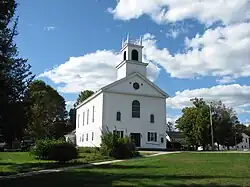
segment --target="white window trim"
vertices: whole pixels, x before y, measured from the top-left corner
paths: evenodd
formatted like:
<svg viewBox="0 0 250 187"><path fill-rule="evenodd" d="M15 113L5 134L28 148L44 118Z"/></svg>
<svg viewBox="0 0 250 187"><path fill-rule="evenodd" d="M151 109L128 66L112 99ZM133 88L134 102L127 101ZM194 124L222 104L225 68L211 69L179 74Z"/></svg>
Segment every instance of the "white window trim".
<svg viewBox="0 0 250 187"><path fill-rule="evenodd" d="M85 110L83 113L83 127L85 124Z"/></svg>
<svg viewBox="0 0 250 187"><path fill-rule="evenodd" d="M94 117L95 110L95 106L93 106L92 111L93 109L92 114L92 122L94 122L94 119L95 115Z"/></svg>
<svg viewBox="0 0 250 187"><path fill-rule="evenodd" d="M159 144L158 137L158 133L157 132L154 132L148 131L146 137L147 137L146 141L147 140L146 142L152 144ZM151 141L151 137L150 138L150 141L148 141L148 133L150 133L150 136L152 136L153 133L153 137L155 133L156 133L156 141Z"/></svg>

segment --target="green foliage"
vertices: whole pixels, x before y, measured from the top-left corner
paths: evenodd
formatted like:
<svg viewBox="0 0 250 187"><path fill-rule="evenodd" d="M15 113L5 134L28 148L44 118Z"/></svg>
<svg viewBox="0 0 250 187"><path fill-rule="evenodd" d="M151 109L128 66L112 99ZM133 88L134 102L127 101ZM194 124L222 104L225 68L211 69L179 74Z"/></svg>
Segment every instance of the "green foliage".
<svg viewBox="0 0 250 187"><path fill-rule="evenodd" d="M78 149L79 153L99 153L99 151L100 151L98 147L79 147Z"/></svg>
<svg viewBox="0 0 250 187"><path fill-rule="evenodd" d="M61 139L62 140L48 139L41 139L43 140L38 140L35 145L31 151L31 152L36 158L44 160L53 160L61 162L65 162L74 159L76 159L78 155L78 151L77 150L73 144L68 143Z"/></svg>
<svg viewBox="0 0 250 187"><path fill-rule="evenodd" d="M49 154L50 150L54 144L60 143L59 142L58 140L50 139L40 139L42 140L37 140L34 147L31 150L31 154L33 154L36 158L45 160L48 159L49 159Z"/></svg>
<svg viewBox="0 0 250 187"><path fill-rule="evenodd" d="M210 145L212 140L211 137L211 132L210 113L210 109L209 105L205 103L202 99L195 98L195 99L190 100L194 102L192 107L187 107L182 110L183 114L176 122L177 124L177 128L184 133L186 138L189 145L195 147L202 146L206 149ZM230 146L235 145L235 137L240 140L241 132L243 132L236 127L239 122L237 117L235 113L232 108L228 108L220 101L218 102L213 102L211 105L212 120L214 136L214 141L221 145Z"/></svg>
<svg viewBox="0 0 250 187"><path fill-rule="evenodd" d="M136 150L134 142L128 137L120 138L118 134L107 131L102 133L102 141L100 149L100 152L104 155L105 155L120 159L129 158L134 157L132 156L137 156L138 154Z"/></svg>
<svg viewBox="0 0 250 187"><path fill-rule="evenodd" d="M79 94L77 99L74 105L74 107L75 107L85 100L89 97L94 94L94 92L90 90L87 90L83 91Z"/></svg>
<svg viewBox="0 0 250 187"><path fill-rule="evenodd" d="M0 23L0 88L0 104L1 108L0 113L0 132L3 136L4 141L8 142L10 144L12 140L19 139L21 137L27 121L26 110L27 105L25 95L28 86L31 81L34 77L30 70L31 66L27 63L27 59L25 59L18 57L18 50L16 44L14 43L14 39L18 34L17 29L17 25L18 21L15 15L17 4L15 0L11 0L5 1L1 0L0 3L1 10Z"/></svg>
<svg viewBox="0 0 250 187"><path fill-rule="evenodd" d="M63 136L67 131L66 119L67 115L64 98L54 89L50 86L45 84L42 80L37 80L32 82L29 86L29 91L28 89L27 97L29 102L28 113L29 117L28 124L28 130L31 135L37 139L46 138L59 138Z"/></svg>
<svg viewBox="0 0 250 187"><path fill-rule="evenodd" d="M49 159L52 160L58 161L60 162L64 162L72 160L77 158L78 154L78 152L74 145L66 142L62 142L64 143L58 143L53 145L49 151Z"/></svg>

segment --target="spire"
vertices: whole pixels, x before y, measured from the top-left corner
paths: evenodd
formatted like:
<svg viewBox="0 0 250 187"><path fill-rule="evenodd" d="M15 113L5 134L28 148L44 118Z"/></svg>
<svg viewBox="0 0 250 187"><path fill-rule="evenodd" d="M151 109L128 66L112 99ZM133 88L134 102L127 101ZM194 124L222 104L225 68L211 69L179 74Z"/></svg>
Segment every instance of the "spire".
<svg viewBox="0 0 250 187"><path fill-rule="evenodd" d="M125 42L129 43L129 39L130 41L129 36L129 32L127 35L127 41Z"/></svg>
<svg viewBox="0 0 250 187"><path fill-rule="evenodd" d="M140 43L139 43L142 47L142 36L140 36Z"/></svg>
<svg viewBox="0 0 250 187"><path fill-rule="evenodd" d="M124 45L124 38L122 38L122 48Z"/></svg>

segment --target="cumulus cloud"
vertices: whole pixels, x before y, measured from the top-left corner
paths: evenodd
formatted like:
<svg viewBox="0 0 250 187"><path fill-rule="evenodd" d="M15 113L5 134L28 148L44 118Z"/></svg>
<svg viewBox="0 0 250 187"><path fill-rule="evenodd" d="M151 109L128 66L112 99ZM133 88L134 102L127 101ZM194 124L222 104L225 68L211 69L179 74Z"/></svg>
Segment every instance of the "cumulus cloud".
<svg viewBox="0 0 250 187"><path fill-rule="evenodd" d="M46 77L50 79L57 84L63 84L63 86L58 86L58 91L66 93L77 93L81 91L86 89L95 90L95 91L108 84L116 80L116 72L115 65L121 62L122 57L120 53L115 51L107 50L99 50L95 52L87 54L83 56L75 57L70 57L69 60L62 64L47 71L46 71L39 75L39 77ZM148 78L153 81L157 77L160 70L154 63L149 63L147 70L148 74Z"/></svg>
<svg viewBox="0 0 250 187"><path fill-rule="evenodd" d="M185 43L185 51L171 55L167 48L159 49L157 46L157 41L155 36L148 34L144 35L144 42L146 58L162 66L172 77L183 78L192 78L202 76L209 76L224 77L229 76L233 78L244 77L250 76L250 55L249 51L250 47L250 23L241 23L223 27L218 27L214 29L207 29L203 35L197 34L193 39L186 38Z"/></svg>
<svg viewBox="0 0 250 187"><path fill-rule="evenodd" d="M170 98L169 97L166 101L167 106L173 108L177 109L181 109L187 106L191 106L192 104L189 100L196 97L199 98L204 98L205 101L216 101L220 100L225 104L230 107L232 107L240 114L245 113L249 113L250 111L250 86L244 85L243 86L238 84L232 84L230 85L221 85L215 86L208 88L203 88L191 90L178 91L176 92L174 97Z"/></svg>
<svg viewBox="0 0 250 187"><path fill-rule="evenodd" d="M220 84L232 82L238 77L250 77L250 55L249 51L250 47L250 23L240 23L224 27L218 27L214 29L207 29L203 35L197 34L193 39L186 38L185 43L185 50L179 53L171 54L167 48L158 48L156 37L148 33L143 36L143 58L144 62L149 62L148 71L148 76L151 80L155 80L159 73L161 66L171 77L182 78L192 78L206 76L215 76ZM59 91L69 93L76 93L86 89L96 90L105 85L112 82L116 79L116 72L115 65L120 62L122 58L120 52L108 50L98 50L96 52L77 57L70 57L68 61L41 74L40 77L47 77L57 84L61 83L64 85L58 87Z"/></svg>
<svg viewBox="0 0 250 187"><path fill-rule="evenodd" d="M149 15L155 22L159 23L174 22L187 19L196 19L202 23L205 23L206 25L210 25L216 22L221 22L224 24L228 24L238 22L244 20L250 19L250 4L249 0L198 0L139 0L118 0L115 8L108 8L107 11L114 15L114 19L129 20L138 18L143 15Z"/></svg>
<svg viewBox="0 0 250 187"><path fill-rule="evenodd" d="M225 77L220 78L222 79L218 79L215 81L221 84L223 84L235 82L234 78L229 76L225 76Z"/></svg>

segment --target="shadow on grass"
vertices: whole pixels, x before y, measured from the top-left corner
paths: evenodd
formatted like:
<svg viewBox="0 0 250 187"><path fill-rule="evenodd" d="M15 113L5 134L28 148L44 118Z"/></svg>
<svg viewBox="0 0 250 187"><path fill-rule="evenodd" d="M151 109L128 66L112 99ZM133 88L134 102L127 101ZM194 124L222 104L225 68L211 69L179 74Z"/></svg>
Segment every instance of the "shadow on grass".
<svg viewBox="0 0 250 187"><path fill-rule="evenodd" d="M0 161L0 167L3 166L7 169L0 170L0 176L4 176L11 175L19 173L23 173L28 172L40 170L57 168L73 166L78 165L86 164L86 162L83 162L76 161L67 163L47 162L39 162L21 163L1 163Z"/></svg>
<svg viewBox="0 0 250 187"><path fill-rule="evenodd" d="M104 187L115 186L125 186L129 187L136 186L150 187L157 186L185 187L239 187L236 181L241 181L247 177L216 176L204 175L183 175L157 174L152 170L152 174L144 173L145 169L151 169L159 167L143 166L139 165L124 165L120 164L116 165L108 165L96 166L94 168L82 169L73 170L50 174L36 175L37 176L19 178L15 179L8 179L0 180L0 186L3 187L17 186L20 187L40 187L51 186L55 187L70 186ZM221 184L223 180L230 181L231 185L224 185L211 182L219 181ZM196 184L202 182L202 179L209 180L209 184Z"/></svg>

